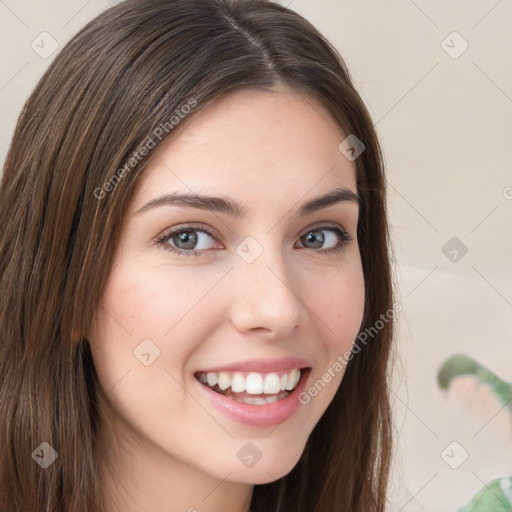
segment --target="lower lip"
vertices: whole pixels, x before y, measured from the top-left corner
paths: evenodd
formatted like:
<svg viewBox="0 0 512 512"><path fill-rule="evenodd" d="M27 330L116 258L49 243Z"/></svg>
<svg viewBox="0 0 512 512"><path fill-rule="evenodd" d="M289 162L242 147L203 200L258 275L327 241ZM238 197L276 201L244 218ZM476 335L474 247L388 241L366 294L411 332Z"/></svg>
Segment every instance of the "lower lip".
<svg viewBox="0 0 512 512"><path fill-rule="evenodd" d="M301 377L297 386L285 398L275 402L263 405L252 405L239 402L214 391L205 385L198 381L197 382L202 391L213 404L217 408L227 416L233 420L239 423L254 427L270 427L280 424L289 418L297 411L301 404L297 397L305 388L311 369L301 370Z"/></svg>

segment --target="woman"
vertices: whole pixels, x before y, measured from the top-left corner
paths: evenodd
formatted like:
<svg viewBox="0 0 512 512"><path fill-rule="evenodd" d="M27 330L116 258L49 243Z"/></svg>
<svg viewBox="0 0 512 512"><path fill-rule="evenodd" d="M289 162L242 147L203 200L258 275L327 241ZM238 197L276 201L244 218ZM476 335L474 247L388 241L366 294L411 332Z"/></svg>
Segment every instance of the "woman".
<svg viewBox="0 0 512 512"><path fill-rule="evenodd" d="M5 164L1 184L0 286L3 292L0 359L1 435L6 447L0 457L0 492L4 511L75 511L267 511L384 511L391 450L391 427L387 375L393 328L393 305L382 157L373 124L338 52L305 20L287 8L265 1L188 0L127 0L96 17L66 45L43 76L22 111Z"/></svg>

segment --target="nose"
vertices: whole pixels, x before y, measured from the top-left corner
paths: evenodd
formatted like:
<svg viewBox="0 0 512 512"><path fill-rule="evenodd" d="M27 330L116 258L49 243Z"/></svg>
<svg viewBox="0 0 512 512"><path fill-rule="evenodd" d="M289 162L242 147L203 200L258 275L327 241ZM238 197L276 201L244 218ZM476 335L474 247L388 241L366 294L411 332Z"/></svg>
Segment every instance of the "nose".
<svg viewBox="0 0 512 512"><path fill-rule="evenodd" d="M248 263L242 259L236 262L235 268L231 273L232 284L233 288L231 308L231 320L235 328L244 333L253 333L268 339L283 339L290 336L294 330L304 325L309 317L309 311L301 295L301 290L299 281L295 276L289 263L284 262L280 253L266 249L253 263Z"/></svg>

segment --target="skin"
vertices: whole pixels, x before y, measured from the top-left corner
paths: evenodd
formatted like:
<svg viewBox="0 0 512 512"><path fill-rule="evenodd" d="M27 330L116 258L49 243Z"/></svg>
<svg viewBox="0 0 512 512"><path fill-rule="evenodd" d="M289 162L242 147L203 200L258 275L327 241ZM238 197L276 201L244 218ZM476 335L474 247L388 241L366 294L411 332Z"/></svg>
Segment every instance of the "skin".
<svg viewBox="0 0 512 512"><path fill-rule="evenodd" d="M358 204L348 200L299 218L294 212L303 202L343 186L357 193L355 164L337 149L345 136L329 113L312 97L281 88L270 92L244 90L228 94L197 115L187 119L154 152L138 182L125 217L113 266L89 338L99 380L108 400L100 407L102 468L111 460L114 474L104 476L104 486L113 497L111 510L159 512L247 512L254 484L271 482L289 473L300 458L308 437L339 388L345 370L339 371L321 391L290 418L276 427L259 428L238 423L217 410L202 394L193 373L206 368L254 358L304 357L313 364L308 386L318 380L346 350L350 349L361 324L364 306L364 281L357 238ZM247 214L240 220L223 213L166 205L136 213L148 201L171 192L191 192L232 198L247 207ZM186 226L190 223L201 223L213 229L216 239L197 231L200 256L179 256L154 242L170 228ZM304 236L313 229L327 225L342 227L352 238L339 253L321 254L319 250L334 247L341 238L330 230L313 233L326 238L320 249ZM236 247L249 235L261 246L263 253L250 265L236 253ZM141 363L133 352L144 339L150 339L161 353L148 367ZM247 468L236 454L250 440L262 454L260 461ZM180 243L176 236L166 242L169 247Z"/></svg>

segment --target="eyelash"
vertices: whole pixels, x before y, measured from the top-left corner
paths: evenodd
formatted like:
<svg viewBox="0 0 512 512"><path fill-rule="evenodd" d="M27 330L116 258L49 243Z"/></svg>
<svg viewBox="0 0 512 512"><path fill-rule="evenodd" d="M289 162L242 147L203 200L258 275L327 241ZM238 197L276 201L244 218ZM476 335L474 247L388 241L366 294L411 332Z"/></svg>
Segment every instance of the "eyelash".
<svg viewBox="0 0 512 512"><path fill-rule="evenodd" d="M203 251L185 250L174 247L166 242L173 236L186 231L194 231L206 233L218 242L217 238L210 228L203 224L200 224L195 226L181 226L180 228L165 232L163 235L156 239L155 243L162 248L180 256L200 256ZM330 226L320 226L308 230L303 234L305 235L311 232L322 231L329 231L338 235L341 241L334 247L329 249L312 250L321 254L335 253L339 253L344 250L346 244L353 240L353 237L349 235L346 231L338 227Z"/></svg>

